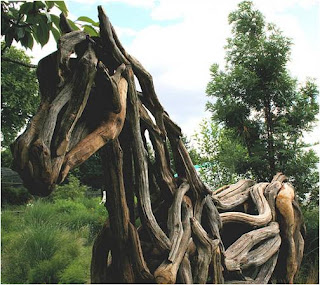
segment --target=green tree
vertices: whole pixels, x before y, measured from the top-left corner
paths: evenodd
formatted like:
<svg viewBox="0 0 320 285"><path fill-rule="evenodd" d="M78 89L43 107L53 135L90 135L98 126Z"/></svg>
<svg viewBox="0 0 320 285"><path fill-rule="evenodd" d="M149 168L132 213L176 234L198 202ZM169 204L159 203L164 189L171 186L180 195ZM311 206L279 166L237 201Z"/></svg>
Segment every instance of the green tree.
<svg viewBox="0 0 320 285"><path fill-rule="evenodd" d="M2 147L5 148L13 141L21 130L36 111L39 104L38 84L36 79L35 70L21 65L6 61L2 61L1 76L2 80L1 85L1 121ZM7 58L28 64L30 63L30 58L26 55L24 51L12 47L6 50L4 54Z"/></svg>
<svg viewBox="0 0 320 285"><path fill-rule="evenodd" d="M244 1L239 4L238 9L229 15L229 22L232 26L232 37L227 40L225 71L220 71L217 63L211 66L211 79L207 87L207 95L216 98L216 103L208 103L208 109L212 112L214 121L235 134L237 138L246 147L247 155L246 168L252 173L253 177L261 181L271 178L278 170L286 173L292 180L301 198L305 197L304 193L315 191L317 178L316 169L317 158L314 152L304 150L307 146L302 140L304 132L312 130L318 111L317 97L318 93L317 86L312 80L308 80L305 85L299 88L296 80L290 76L286 66L290 56L291 41L274 25L266 22L262 13L254 8L252 2Z"/></svg>
<svg viewBox="0 0 320 285"><path fill-rule="evenodd" d="M211 120L204 120L200 126L200 131L194 135L197 144L198 162L201 166L200 171L201 178L208 184L214 188L227 184L234 183L241 178L243 178L249 175L247 171L247 153L246 149L235 134L233 130L222 128Z"/></svg>

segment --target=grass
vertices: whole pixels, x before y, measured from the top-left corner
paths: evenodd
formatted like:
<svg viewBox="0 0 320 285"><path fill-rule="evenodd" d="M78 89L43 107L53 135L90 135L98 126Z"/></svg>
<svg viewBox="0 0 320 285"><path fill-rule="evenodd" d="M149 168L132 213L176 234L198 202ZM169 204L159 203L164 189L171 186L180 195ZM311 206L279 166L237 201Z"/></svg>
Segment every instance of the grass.
<svg viewBox="0 0 320 285"><path fill-rule="evenodd" d="M52 283L80 284L89 282L91 251L93 240L102 226L105 220L107 215L106 211L97 198L89 199L83 197L73 200L69 200L57 199L53 201L41 200L37 200L30 206L7 207L2 210L1 221L2 255L1 275L2 283L15 284Z"/></svg>

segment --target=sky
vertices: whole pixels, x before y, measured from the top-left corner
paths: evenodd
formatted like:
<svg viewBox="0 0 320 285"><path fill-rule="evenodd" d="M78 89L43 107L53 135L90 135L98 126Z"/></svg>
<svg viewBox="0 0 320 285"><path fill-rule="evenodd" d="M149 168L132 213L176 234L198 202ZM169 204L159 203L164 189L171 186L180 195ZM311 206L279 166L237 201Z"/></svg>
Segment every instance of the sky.
<svg viewBox="0 0 320 285"><path fill-rule="evenodd" d="M74 0L65 1L69 10L69 18L75 20L80 16L87 16L98 22L97 11L97 5L103 6L126 50L141 62L153 77L155 88L160 101L170 116L182 129L183 133L189 137L199 130L199 125L204 118L210 118L210 113L205 110L205 104L209 99L206 95L205 90L210 78L209 68L214 63L218 63L222 69L224 65L226 39L231 36L231 28L228 24L228 14L237 9L237 4L242 1L230 0L199 0L195 1L183 0L110 0L100 1ZM288 64L288 68L292 76L302 83L308 78L315 78L320 87L320 75L319 71L320 55L320 0L255 0L254 5L264 14L266 21L276 24L284 34L292 39L291 60ZM39 46L33 49L32 54L34 63L56 49L56 44L53 39L42 50ZM306 139L316 141L315 132Z"/></svg>

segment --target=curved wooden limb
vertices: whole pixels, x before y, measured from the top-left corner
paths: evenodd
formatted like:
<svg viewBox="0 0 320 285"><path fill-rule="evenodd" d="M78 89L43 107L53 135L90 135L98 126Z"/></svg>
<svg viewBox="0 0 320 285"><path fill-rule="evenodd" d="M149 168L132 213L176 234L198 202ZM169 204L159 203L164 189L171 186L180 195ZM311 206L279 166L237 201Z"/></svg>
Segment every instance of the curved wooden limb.
<svg viewBox="0 0 320 285"><path fill-rule="evenodd" d="M236 183L231 185L226 188L221 188L217 190L212 193L212 197L218 200L223 199L227 199L236 195L243 192L255 184L255 181L254 181L250 179L241 179Z"/></svg>
<svg viewBox="0 0 320 285"><path fill-rule="evenodd" d="M278 252L277 252L265 263L261 266L260 270L255 280L255 283L258 284L268 284L269 281L274 271L276 264L278 260Z"/></svg>
<svg viewBox="0 0 320 285"><path fill-rule="evenodd" d="M276 198L282 186L282 184L280 181L274 180L266 187L265 191L265 195L271 210L272 216L272 221L276 221L276 207L275 209Z"/></svg>
<svg viewBox="0 0 320 285"><path fill-rule="evenodd" d="M106 206L109 214L110 226L112 232L115 238L114 241L114 245L111 250L112 254L112 263L115 269L119 274L118 279L120 283L134 283L136 278L130 259L130 251L128 251L129 241L129 228L130 220L129 211L126 200L123 177L123 153L118 139L115 139L102 150L101 155L105 176L105 182L107 194L108 196Z"/></svg>
<svg viewBox="0 0 320 285"><path fill-rule="evenodd" d="M225 262L226 268L230 271L240 271L242 267L247 265L245 265L248 260L245 260L248 256L249 251L257 244L264 240L269 239L279 234L279 226L277 222L272 222L269 226L255 230L249 232L243 235L235 242L225 251ZM266 247L270 248L269 245L268 243ZM276 251L280 248L275 247ZM265 250L265 247L261 248L261 249ZM278 239L275 241L279 242Z"/></svg>
<svg viewBox="0 0 320 285"><path fill-rule="evenodd" d="M185 257L189 245L191 240L191 230L190 219L192 216L192 209L188 203L183 203L183 220L182 222L183 228L182 230L178 224L179 232L172 232L172 248L167 259L162 262L161 264L156 270L154 274L157 283L164 284L171 284L176 282L177 274L180 267L181 262ZM175 200L174 207L181 206L181 197L188 187L187 185L182 185L180 189L180 194L177 194ZM190 277L190 272L187 267L183 269L183 278L190 280L191 276ZM179 216L168 218L175 224L174 220L180 220ZM184 267L189 265L184 263ZM175 221L179 224L181 222Z"/></svg>
<svg viewBox="0 0 320 285"><path fill-rule="evenodd" d="M222 263L223 265L222 254L221 249L222 245L220 242L220 246L218 246L214 251L213 249L213 254L211 263L212 271L213 271L212 282L214 284L222 284L224 283L223 268Z"/></svg>
<svg viewBox="0 0 320 285"><path fill-rule="evenodd" d="M157 170L157 174L156 177L159 185L162 190L163 195L165 195L167 199L166 200L170 201L174 192L177 187L172 171L170 167L170 163L167 158L166 151L166 141L162 138L160 129L153 122L146 110L144 106L140 102L139 106L140 116L142 121L145 125L148 131L155 154L155 166Z"/></svg>
<svg viewBox="0 0 320 285"><path fill-rule="evenodd" d="M197 263L195 267L194 278L194 282L197 284L206 284L209 272L209 267L211 263L214 251L218 248L219 243L218 239L213 240L209 238L206 232L198 221L194 218L192 218L191 221L193 236L194 241L196 245L198 254L197 257Z"/></svg>
<svg viewBox="0 0 320 285"><path fill-rule="evenodd" d="M193 280L191 264L189 258L189 254L186 252L184 257L180 265L178 273L179 282L183 284L193 284Z"/></svg>
<svg viewBox="0 0 320 285"><path fill-rule="evenodd" d="M122 53L128 60L132 66L134 72L137 77L146 101L150 111L155 118L156 122L162 133L162 137L166 137L166 129L164 123L164 109L159 100L156 94L151 74L145 69L139 61L129 54L126 51L123 47L111 23L110 25L114 41L119 49Z"/></svg>
<svg viewBox="0 0 320 285"><path fill-rule="evenodd" d="M206 213L208 217L208 221L211 232L211 236L212 234L213 238L218 238L220 241L223 248L222 239L221 241L220 231L222 228L222 222L218 211L213 202L212 198L208 195L207 195L205 199L205 205Z"/></svg>
<svg viewBox="0 0 320 285"><path fill-rule="evenodd" d="M183 234L183 230L181 218L181 205L185 194L190 188L189 184L185 183L182 183L179 188L178 188L174 194L174 197L173 202L168 212L168 221L167 225L169 232L169 237L172 244L170 254L169 252L168 260L172 262L179 249L179 245L181 241Z"/></svg>
<svg viewBox="0 0 320 285"><path fill-rule="evenodd" d="M126 70L126 77L128 81L128 98L127 119L132 131L132 146L135 169L136 181L136 193L138 197L142 213L141 219L143 224L150 234L157 247L162 250L169 251L171 247L171 243L169 239L157 222L152 210L149 188L147 155L141 135L140 120L137 94L132 70L129 65Z"/></svg>
<svg viewBox="0 0 320 285"><path fill-rule="evenodd" d="M146 263L144 258L140 241L139 236L137 230L133 224L129 222L129 238L131 243L132 253L133 266L138 275L138 276L142 281L150 283L154 281L154 278L149 269Z"/></svg>
<svg viewBox="0 0 320 285"><path fill-rule="evenodd" d="M91 284L97 284L106 283L108 279L107 268L108 257L112 247L113 247L113 239L109 224L110 223L106 222L96 238L92 249L91 268Z"/></svg>
<svg viewBox="0 0 320 285"><path fill-rule="evenodd" d="M299 252L297 252L296 247L294 236L297 227L297 223L293 206L294 196L294 190L292 186L287 183L284 183L281 188L276 199L276 206L281 215L281 219L280 223L281 227L281 232L284 242L287 246L287 251L285 252L286 258L286 271L285 269L286 282L292 284L295 275L299 266L298 261Z"/></svg>
<svg viewBox="0 0 320 285"><path fill-rule="evenodd" d="M240 260L241 268L243 269L247 268L251 266L255 266L256 267L261 265L268 261L273 255L277 253L280 247L281 241L280 235L278 234L273 237L264 242L264 243L257 248L253 250L250 251L245 257Z"/></svg>
<svg viewBox="0 0 320 285"><path fill-rule="evenodd" d="M78 30L76 31L71 31L67 33L60 37L58 44L58 65L59 71L57 70L61 80L59 84L60 88L64 83L65 79L70 73L70 70L69 61L71 54L75 52L75 49L76 45L86 40L87 36L87 34L83 31Z"/></svg>
<svg viewBox="0 0 320 285"><path fill-rule="evenodd" d="M223 187L215 191L213 191L212 195L212 199L213 199L218 209L226 211L226 210L230 210L242 204L248 199L251 187L255 182L252 180L246 179L248 180L241 180L239 181L235 184L230 185L226 187Z"/></svg>
<svg viewBox="0 0 320 285"><path fill-rule="evenodd" d="M100 35L102 40L105 48L110 52L113 58L118 64L121 63L125 63L127 66L129 63L127 59L123 54L117 45L117 44L114 39L114 36L112 32L111 25L110 21L104 10L102 6L98 6L98 15L99 19Z"/></svg>
<svg viewBox="0 0 320 285"><path fill-rule="evenodd" d="M251 188L250 193L251 197L257 208L259 215L252 215L239 212L232 212L222 213L220 216L223 223L233 222L246 223L253 226L263 226L267 224L271 221L272 217L271 210L267 201L264 195L264 190L269 183L258 183Z"/></svg>

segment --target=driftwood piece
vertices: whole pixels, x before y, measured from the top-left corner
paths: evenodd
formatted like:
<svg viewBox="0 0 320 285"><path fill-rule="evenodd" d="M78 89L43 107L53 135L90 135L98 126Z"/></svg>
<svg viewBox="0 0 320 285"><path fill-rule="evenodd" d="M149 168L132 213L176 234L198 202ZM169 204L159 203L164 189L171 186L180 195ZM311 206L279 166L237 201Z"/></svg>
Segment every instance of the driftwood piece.
<svg viewBox="0 0 320 285"><path fill-rule="evenodd" d="M212 192L212 197L215 202L217 206L220 210L230 210L242 204L248 199L251 188L250 188L255 182L252 180L247 179L249 180L241 180L235 184L231 185L226 188L219 189L216 191Z"/></svg>
<svg viewBox="0 0 320 285"><path fill-rule="evenodd" d="M231 212L223 213L220 215L223 223L233 222L246 223L253 226L263 226L270 222L272 218L272 214L268 203L264 195L264 190L269 183L258 183L254 187L250 189L250 195L258 210L258 215L252 215L243 213L235 212Z"/></svg>
<svg viewBox="0 0 320 285"><path fill-rule="evenodd" d="M277 222L272 222L269 226L255 230L254 230L243 235L233 244L225 251L225 260L226 268L230 271L238 271L246 265L247 262L244 262L253 246L264 240L268 239L275 236L279 234L279 226ZM278 247L274 247L275 251L279 248L280 244L278 244ZM250 256L253 257L255 256Z"/></svg>
<svg viewBox="0 0 320 285"><path fill-rule="evenodd" d="M142 64L125 50L103 8L98 6L100 36L92 38L82 31L72 31L65 16L61 14L61 28L63 35L60 40L58 50L40 61L37 71L41 96L41 102L38 110L25 131L12 146L15 167L32 193L45 196L51 192L56 184L64 180L70 170L84 162L94 153L101 149L107 195L106 205L109 215L108 221L94 243L91 267L91 283L208 283L267 283L272 277L281 282L292 282L302 260L305 231L302 214L295 197L293 187L286 183L287 177L281 173L276 174L270 183L258 183L248 179L243 179L234 184L223 186L213 192L202 182L182 140L182 131L172 120L161 104L155 91L152 77ZM137 78L142 91L137 91L135 82ZM138 229L135 225L137 218L142 222ZM77 58L69 58L72 53L76 54Z"/></svg>
<svg viewBox="0 0 320 285"><path fill-rule="evenodd" d="M197 257L197 263L195 267L194 280L195 284L202 284L206 283L208 276L209 270L209 266L211 262L213 255L214 251L218 248L219 240L215 239L215 240L210 239L206 232L198 221L194 218L192 218L191 221L193 236L197 249L198 254Z"/></svg>
<svg viewBox="0 0 320 285"><path fill-rule="evenodd" d="M296 273L300 265L302 258L302 253L304 246L304 242L300 231L301 231L299 220L301 220L300 213L299 214L300 209L295 209L294 204L294 200L295 196L293 187L287 183L283 183L281 188L276 199L276 206L281 215L280 224L282 229L281 233L282 239L283 237L284 249L280 252L283 256L285 267L284 271L285 273L285 277L282 281L292 284Z"/></svg>
<svg viewBox="0 0 320 285"><path fill-rule="evenodd" d="M171 222L173 225L177 224L177 231L172 233L172 238L173 242L172 249L169 254L169 257L161 263L161 264L157 269L154 274L157 283L166 284L170 284L175 283L178 271L181 263L184 258L190 242L191 235L191 231L190 220L192 217L192 211L189 204L185 203L184 206L184 218L182 223L183 225L182 230L181 227L180 221L174 221L181 219L178 217L170 217ZM182 188L180 185L180 193L176 195L176 199L174 199L176 207L180 207L178 206L181 205L181 198L184 193L189 189L189 185L182 185ZM187 268L183 269L188 272L182 273L184 278L189 280L191 279L190 272Z"/></svg>

